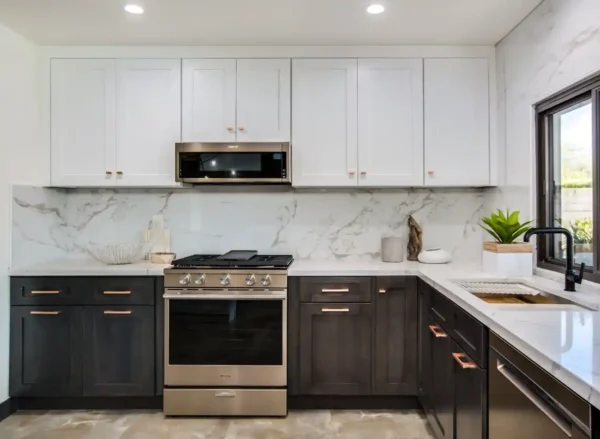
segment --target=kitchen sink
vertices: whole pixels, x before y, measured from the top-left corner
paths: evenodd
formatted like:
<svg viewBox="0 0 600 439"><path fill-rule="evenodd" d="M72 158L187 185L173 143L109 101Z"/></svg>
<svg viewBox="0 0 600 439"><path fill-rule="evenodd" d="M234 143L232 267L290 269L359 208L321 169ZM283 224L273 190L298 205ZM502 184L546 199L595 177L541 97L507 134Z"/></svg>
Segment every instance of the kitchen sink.
<svg viewBox="0 0 600 439"><path fill-rule="evenodd" d="M453 282L479 299L491 304L502 305L569 305L592 311L596 311L596 309L580 304L568 299L530 286L518 281L485 281L459 280Z"/></svg>

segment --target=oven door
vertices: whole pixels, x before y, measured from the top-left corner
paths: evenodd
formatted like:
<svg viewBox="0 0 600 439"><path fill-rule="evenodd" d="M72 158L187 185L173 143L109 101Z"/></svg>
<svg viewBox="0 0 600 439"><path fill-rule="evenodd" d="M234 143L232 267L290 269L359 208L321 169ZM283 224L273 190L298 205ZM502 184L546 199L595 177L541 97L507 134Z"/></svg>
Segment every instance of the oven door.
<svg viewBox="0 0 600 439"><path fill-rule="evenodd" d="M290 158L290 151L289 144L276 143L270 144L213 144L191 143L177 143L176 148L176 180L180 182L194 184L229 183L248 183L281 184L290 183L290 174L289 170Z"/></svg>
<svg viewBox="0 0 600 439"><path fill-rule="evenodd" d="M286 386L287 376L287 303L285 291L252 293L246 291L206 292L190 294L168 289L165 294L165 386Z"/></svg>

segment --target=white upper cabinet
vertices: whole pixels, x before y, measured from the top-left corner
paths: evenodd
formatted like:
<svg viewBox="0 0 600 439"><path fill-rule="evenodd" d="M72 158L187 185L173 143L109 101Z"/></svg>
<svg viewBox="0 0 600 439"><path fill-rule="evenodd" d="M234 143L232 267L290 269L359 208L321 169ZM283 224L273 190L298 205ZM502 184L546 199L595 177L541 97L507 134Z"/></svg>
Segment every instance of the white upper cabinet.
<svg viewBox="0 0 600 439"><path fill-rule="evenodd" d="M290 59L239 59L237 63L237 140L248 142L288 142L290 138L290 106L291 84Z"/></svg>
<svg viewBox="0 0 600 439"><path fill-rule="evenodd" d="M490 122L489 73L488 58L465 58L463 59L426 59L424 76L425 102L425 186L485 186L490 184Z"/></svg>
<svg viewBox="0 0 600 439"><path fill-rule="evenodd" d="M357 59L299 59L292 62L292 100L293 104L292 119L292 149L292 182L294 186L352 186L357 184Z"/></svg>
<svg viewBox="0 0 600 439"><path fill-rule="evenodd" d="M138 60L117 60L117 97L116 104L117 126L116 170L118 183L127 186L175 186L175 143L181 140L181 59L140 59Z"/></svg>
<svg viewBox="0 0 600 439"><path fill-rule="evenodd" d="M101 186L107 184L113 177L115 162L115 75L114 60L100 60L54 59L51 65L51 182L52 186Z"/></svg>
<svg viewBox="0 0 600 439"><path fill-rule="evenodd" d="M194 59L192 60L183 60L182 89L182 141L223 142L236 141L236 59Z"/></svg>
<svg viewBox="0 0 600 439"><path fill-rule="evenodd" d="M290 59L199 59L201 60L183 60L183 86L182 90L183 102L183 131L182 136L184 141L215 142L269 142L276 141L287 142L290 138Z"/></svg>
<svg viewBox="0 0 600 439"><path fill-rule="evenodd" d="M423 59L358 59L358 162L359 186L423 186Z"/></svg>

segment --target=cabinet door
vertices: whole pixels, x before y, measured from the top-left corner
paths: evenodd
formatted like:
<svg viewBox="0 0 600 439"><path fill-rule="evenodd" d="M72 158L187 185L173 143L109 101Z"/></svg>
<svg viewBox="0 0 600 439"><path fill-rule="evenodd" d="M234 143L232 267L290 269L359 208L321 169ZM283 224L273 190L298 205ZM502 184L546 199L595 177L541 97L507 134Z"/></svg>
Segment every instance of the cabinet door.
<svg viewBox="0 0 600 439"><path fill-rule="evenodd" d="M155 394L154 317L154 308L147 306L88 306L84 308L83 388L83 396L149 396Z"/></svg>
<svg viewBox="0 0 600 439"><path fill-rule="evenodd" d="M419 330L418 339L419 347L418 366L419 400L427 415L432 407L431 400L431 396L432 374L431 369L432 353L431 351L432 347L431 343L432 339L429 327L430 322L429 317L428 290L429 286L419 278L418 282L419 304Z"/></svg>
<svg viewBox="0 0 600 439"><path fill-rule="evenodd" d="M115 61L103 59L88 60L82 59L56 59L51 61L51 185L62 186L92 186L115 185Z"/></svg>
<svg viewBox="0 0 600 439"><path fill-rule="evenodd" d="M297 186L356 186L358 181L357 176L357 59L300 59L293 60L292 91L293 174L292 185Z"/></svg>
<svg viewBox="0 0 600 439"><path fill-rule="evenodd" d="M371 393L371 344L372 306L367 304L334 303L336 304L300 304L300 393L304 395L367 395Z"/></svg>
<svg viewBox="0 0 600 439"><path fill-rule="evenodd" d="M490 184L489 82L488 59L470 58L468 59L425 59L424 85L425 95L425 167L426 171L425 186L485 186Z"/></svg>
<svg viewBox="0 0 600 439"><path fill-rule="evenodd" d="M127 186L175 186L174 144L181 139L181 61L177 59L117 60L117 155L116 166L118 183Z"/></svg>
<svg viewBox="0 0 600 439"><path fill-rule="evenodd" d="M239 59L237 63L237 140L245 142L289 142L290 138L291 82L290 59Z"/></svg>
<svg viewBox="0 0 600 439"><path fill-rule="evenodd" d="M359 186L423 186L423 59L359 59L358 65L358 154Z"/></svg>
<svg viewBox="0 0 600 439"><path fill-rule="evenodd" d="M454 439L454 360L452 356L452 351L453 343L451 339L448 335L434 319L430 315L428 324L431 350L431 358L430 362L431 368L431 381L430 385L431 391L431 413L433 420L433 429L439 439Z"/></svg>
<svg viewBox="0 0 600 439"><path fill-rule="evenodd" d="M487 428L486 424L487 414L487 376L486 371L481 369L460 347L457 343L452 342L452 354L454 358L455 411L455 432L456 438L463 439L482 439L487 438Z"/></svg>
<svg viewBox="0 0 600 439"><path fill-rule="evenodd" d="M418 312L416 278L408 277L379 278L377 280L375 300L375 365L374 394L417 395L417 338Z"/></svg>
<svg viewBox="0 0 600 439"><path fill-rule="evenodd" d="M182 85L182 140L188 142L230 142L236 140L236 59L194 59L192 60L183 60Z"/></svg>
<svg viewBox="0 0 600 439"><path fill-rule="evenodd" d="M10 331L10 397L56 397L81 396L82 388L82 363L81 359L82 339L82 308L75 306L11 306Z"/></svg>

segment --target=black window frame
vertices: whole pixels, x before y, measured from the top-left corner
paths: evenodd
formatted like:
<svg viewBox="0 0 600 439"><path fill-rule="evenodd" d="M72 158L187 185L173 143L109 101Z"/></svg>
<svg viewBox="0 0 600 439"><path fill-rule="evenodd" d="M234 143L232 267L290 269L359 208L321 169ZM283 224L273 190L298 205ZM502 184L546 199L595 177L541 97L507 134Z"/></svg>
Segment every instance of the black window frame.
<svg viewBox="0 0 600 439"><path fill-rule="evenodd" d="M592 209L593 239L593 266L585 268L584 279L590 281L600 283L600 156L600 74L596 74L565 89L551 96L535 105L536 149L535 153L537 220L537 225L541 227L555 226L553 217L551 219L553 196L552 170L553 166L553 142L552 115L583 101L590 100L592 107L592 195L593 205ZM537 243L537 267L559 272L565 272L566 261L553 257L553 236L538 236Z"/></svg>

